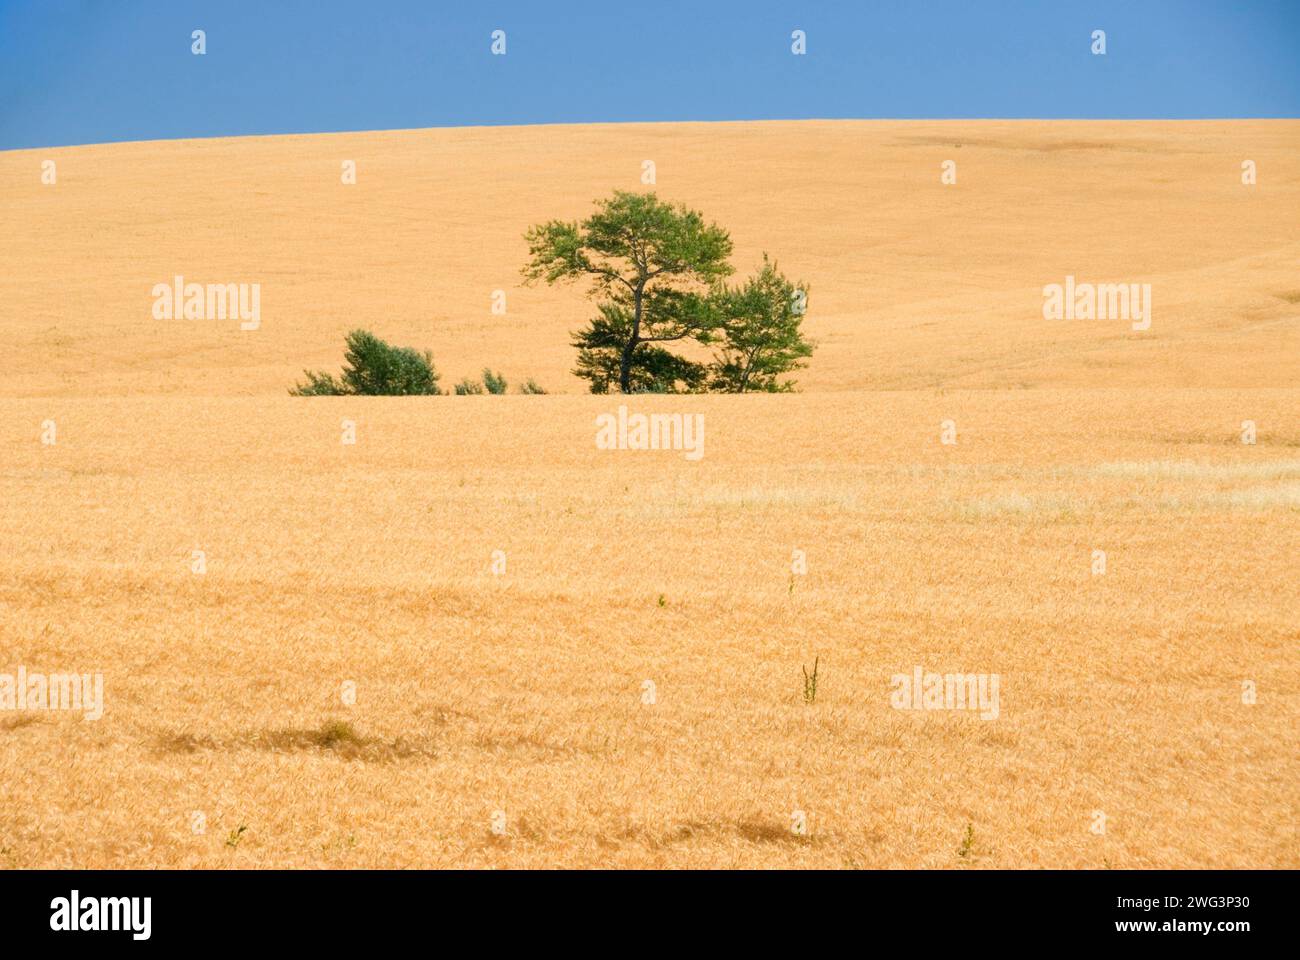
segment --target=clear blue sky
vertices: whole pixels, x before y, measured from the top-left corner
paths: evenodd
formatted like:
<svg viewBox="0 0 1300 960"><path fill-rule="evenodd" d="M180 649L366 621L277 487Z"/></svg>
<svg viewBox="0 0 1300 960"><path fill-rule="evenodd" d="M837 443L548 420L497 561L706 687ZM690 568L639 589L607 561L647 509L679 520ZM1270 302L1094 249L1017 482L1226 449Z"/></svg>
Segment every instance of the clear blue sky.
<svg viewBox="0 0 1300 960"><path fill-rule="evenodd" d="M609 121L917 117L1167 118L1300 116L1300 0L845 0L839 3L639 0L491 2L283 0L0 0L0 149L142 139L466 125ZM792 56L789 36L796 27L807 32L807 56ZM1107 55L1093 56L1089 49L1094 28L1107 31ZM507 56L490 55L490 32L507 31ZM191 30L207 31L207 55L191 55Z"/></svg>

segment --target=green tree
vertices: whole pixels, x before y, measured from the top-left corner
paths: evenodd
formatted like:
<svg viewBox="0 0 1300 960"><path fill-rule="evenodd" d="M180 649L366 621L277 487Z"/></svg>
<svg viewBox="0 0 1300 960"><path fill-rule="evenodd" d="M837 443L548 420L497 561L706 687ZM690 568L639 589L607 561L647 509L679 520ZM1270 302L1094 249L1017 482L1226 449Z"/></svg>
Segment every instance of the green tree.
<svg viewBox="0 0 1300 960"><path fill-rule="evenodd" d="M597 202L597 211L583 222L550 221L528 229L529 261L522 271L526 284L541 280L549 284L586 277L591 279L590 295L599 301L600 315L574 337L580 352L576 374L591 379L593 393L617 383L622 392L629 393L648 380L664 389L669 374L692 373L689 365L675 371L669 357L681 364L687 363L656 344L691 338L707 341L713 316L706 293L708 288L732 272L727 261L733 246L726 231L714 224L706 224L700 213L659 200L655 195L616 191L611 199ZM672 376L673 390L690 380Z"/></svg>
<svg viewBox="0 0 1300 960"><path fill-rule="evenodd" d="M435 395L441 392L438 387L439 376L433 366L432 357L428 351L421 353L410 347L394 347L365 330L354 330L346 336L345 364L339 380L324 372L304 371L308 381L290 390L292 394L306 396L333 395Z"/></svg>
<svg viewBox="0 0 1300 960"><path fill-rule="evenodd" d="M755 276L735 288L719 284L711 299L717 317L714 339L719 345L710 372L709 387L726 392L790 392L795 383L779 379L782 375L804 366L803 360L812 354L814 345L803 337L801 326L807 303L807 286L791 284L764 253L762 266Z"/></svg>

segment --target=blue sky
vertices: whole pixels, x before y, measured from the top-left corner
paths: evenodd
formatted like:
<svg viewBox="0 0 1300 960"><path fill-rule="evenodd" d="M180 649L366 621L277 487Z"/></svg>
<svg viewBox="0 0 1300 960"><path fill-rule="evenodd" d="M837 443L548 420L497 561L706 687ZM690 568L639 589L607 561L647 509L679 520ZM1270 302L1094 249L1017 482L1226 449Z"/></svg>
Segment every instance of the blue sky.
<svg viewBox="0 0 1300 960"><path fill-rule="evenodd" d="M800 118L1028 117L1088 118L1300 117L1300 0L847 0L839 3L634 0L505 3L300 0L0 0L0 149L144 139L519 123ZM807 32L807 55L792 56L790 34L796 27ZM1107 54L1095 57L1089 50L1093 29L1106 30ZM207 55L191 55L191 30L206 30ZM506 30L507 54L491 56L490 33Z"/></svg>

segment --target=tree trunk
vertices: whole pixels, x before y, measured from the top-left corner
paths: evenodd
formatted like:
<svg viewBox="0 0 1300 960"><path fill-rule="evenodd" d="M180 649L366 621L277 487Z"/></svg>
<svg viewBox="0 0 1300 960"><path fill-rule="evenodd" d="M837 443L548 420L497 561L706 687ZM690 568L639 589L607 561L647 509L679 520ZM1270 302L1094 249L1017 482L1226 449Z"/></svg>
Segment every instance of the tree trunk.
<svg viewBox="0 0 1300 960"><path fill-rule="evenodd" d="M634 320L631 336L622 353L620 365L620 391L625 394L630 393L630 374L633 355L635 348L640 341L639 331L642 314L642 305L643 283L634 290Z"/></svg>
<svg viewBox="0 0 1300 960"><path fill-rule="evenodd" d="M620 375L619 379L621 392L625 394L630 393L630 375L633 352L639 341L635 338L631 338L626 344L622 353L620 365Z"/></svg>

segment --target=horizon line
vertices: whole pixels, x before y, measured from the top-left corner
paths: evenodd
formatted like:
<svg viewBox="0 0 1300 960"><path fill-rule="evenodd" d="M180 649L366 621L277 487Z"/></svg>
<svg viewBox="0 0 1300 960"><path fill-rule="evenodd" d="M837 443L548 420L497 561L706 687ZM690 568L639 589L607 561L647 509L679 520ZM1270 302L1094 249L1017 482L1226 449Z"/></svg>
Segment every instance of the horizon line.
<svg viewBox="0 0 1300 960"><path fill-rule="evenodd" d="M412 127L353 128L321 130L247 133L224 133L137 139L128 138L9 147L0 147L0 154L42 150L56 150L115 145L194 142L198 141L313 136L339 136L353 134L406 133L433 130L466 130L535 127L576 127L650 125L689 125L812 123L993 123L997 122L1028 123L1183 123L1274 122L1300 121L1300 116L1260 116L1218 117L1114 117L1092 116L1052 117L1015 116L947 117L780 117L725 119L556 121L518 122L487 122L467 124L448 124Z"/></svg>

